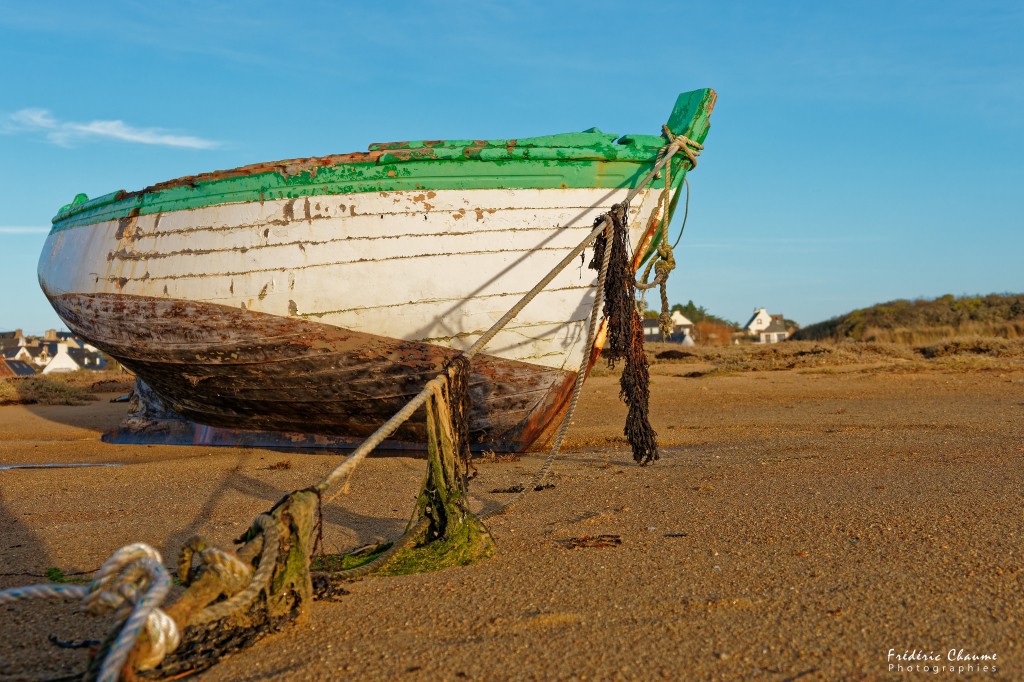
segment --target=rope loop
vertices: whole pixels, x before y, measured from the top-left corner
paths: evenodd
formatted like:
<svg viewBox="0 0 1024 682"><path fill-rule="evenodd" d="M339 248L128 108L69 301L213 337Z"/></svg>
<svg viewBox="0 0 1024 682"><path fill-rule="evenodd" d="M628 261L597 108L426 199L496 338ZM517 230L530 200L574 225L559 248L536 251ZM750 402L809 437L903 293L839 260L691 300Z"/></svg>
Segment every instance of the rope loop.
<svg viewBox="0 0 1024 682"><path fill-rule="evenodd" d="M663 125L663 132L668 140L668 144L663 147L659 153L659 158L667 152L668 148L674 146L678 151L683 153L690 162L690 171L696 167L698 158L704 148L703 145L681 134L677 135L670 130L667 125Z"/></svg>
<svg viewBox="0 0 1024 682"><path fill-rule="evenodd" d="M673 249L676 244L668 244L668 219L672 180L672 164L667 162L664 166L664 187L659 197L657 208L661 216L661 229L660 238L657 248L657 257L651 259L646 266L642 276L635 282L636 288L640 293L639 302L640 307L646 307L645 296L647 291L656 287L660 289L661 309L659 317L659 326L666 336L671 334L673 326L670 313L667 286L669 275L676 266ZM690 170L696 167L698 157L703 149L703 145L681 134L676 136L667 126L663 124L663 132L669 142L659 151L659 160L671 153L682 152L690 163ZM686 213L683 220L683 229L685 227L689 204L689 185L684 174L683 179L687 187ZM654 280L649 279L653 268Z"/></svg>
<svg viewBox="0 0 1024 682"><path fill-rule="evenodd" d="M27 586L0 591L0 604L35 598L81 599L83 610L93 614L113 613L123 623L101 666L97 681L102 682L116 682L131 651L135 648L139 636L144 629L149 637L149 648L139 657L138 670L147 670L155 667L180 643L180 634L175 621L159 608L170 588L171 580L158 551L142 542L120 548L98 570L89 586L60 584Z"/></svg>
<svg viewBox="0 0 1024 682"><path fill-rule="evenodd" d="M168 653L176 648L181 638L176 623L158 607L169 591L171 580L158 551L143 542L119 548L97 571L83 598L83 609L93 614L113 612L116 617L125 619L121 631L111 647L101 667L99 681L112 682L117 679L129 654L135 646L139 635L144 628L149 638L150 649L139 659L138 669L145 670L155 668Z"/></svg>
<svg viewBox="0 0 1024 682"><path fill-rule="evenodd" d="M212 545L204 536L196 535L189 539L182 547L179 554L178 569L179 577L187 587L201 571L208 570L216 574L228 595L233 595L242 589L252 579L253 567L243 561L233 552L228 552Z"/></svg>
<svg viewBox="0 0 1024 682"><path fill-rule="evenodd" d="M219 620L235 612L246 609L269 584L275 568L280 548L280 528L278 522L270 514L264 513L257 516L250 531L256 530L260 533L249 542L262 542L259 561L255 571L233 553L206 546L198 553L199 563L216 572L225 588L228 598L205 608L189 621L190 627ZM185 545L190 546L194 540L204 541L198 536ZM186 548L182 547L182 561L186 555ZM193 555L189 554L187 560L191 563ZM195 553L195 547L188 551Z"/></svg>
<svg viewBox="0 0 1024 682"><path fill-rule="evenodd" d="M179 579L186 588L193 583L198 571L198 566L194 565L193 558L201 553L210 546L208 541L204 536L198 535L194 535L185 542L179 551L179 555L177 567Z"/></svg>

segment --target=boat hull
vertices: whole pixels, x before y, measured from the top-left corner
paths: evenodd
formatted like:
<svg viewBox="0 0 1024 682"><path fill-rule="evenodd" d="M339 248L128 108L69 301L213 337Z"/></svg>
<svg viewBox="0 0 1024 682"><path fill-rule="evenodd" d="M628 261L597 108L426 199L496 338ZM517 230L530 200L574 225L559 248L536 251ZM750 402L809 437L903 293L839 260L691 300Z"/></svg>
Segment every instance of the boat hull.
<svg viewBox="0 0 1024 682"><path fill-rule="evenodd" d="M626 195L626 189L561 189L386 192L215 206L113 220L54 232L48 239L46 266L40 274L44 290L68 327L134 371L162 401L160 415L180 420L131 419L117 438L147 442L240 442L240 432L315 434L335 445L369 434L394 413L453 357L466 348L588 233L597 217ZM596 273L585 265L586 256L563 272L474 360L471 378L471 441L477 449L519 451L545 445L563 414L576 370L596 349L586 347L586 326L593 301ZM633 202L631 241L638 246L657 224L656 193L645 191ZM424 442L422 420L415 418L394 435L398 442ZM268 441L266 435L253 441L268 444L306 443L292 435Z"/></svg>
<svg viewBox="0 0 1024 682"><path fill-rule="evenodd" d="M597 219L627 196L651 170L666 140L661 136L621 136L591 131L517 140L452 140L373 144L368 152L259 164L175 180L132 193L121 191L90 200L83 196L59 211L40 258L39 277L43 290L69 328L138 373L143 400L132 424L170 417L191 425L170 440L224 441L242 433L282 434L282 442L365 437L396 411L452 358L467 348L587 236ZM587 253L564 270L474 358L470 375L471 438L475 446L516 451L544 445L563 415L575 373L595 360L602 341L587 344L587 323L594 302L596 278ZM687 166L679 154L672 172L658 176L634 195L627 214L636 267L677 196ZM710 89L681 94L666 126L670 133L703 142L716 95ZM423 442L423 423L415 419L397 433L398 439Z"/></svg>

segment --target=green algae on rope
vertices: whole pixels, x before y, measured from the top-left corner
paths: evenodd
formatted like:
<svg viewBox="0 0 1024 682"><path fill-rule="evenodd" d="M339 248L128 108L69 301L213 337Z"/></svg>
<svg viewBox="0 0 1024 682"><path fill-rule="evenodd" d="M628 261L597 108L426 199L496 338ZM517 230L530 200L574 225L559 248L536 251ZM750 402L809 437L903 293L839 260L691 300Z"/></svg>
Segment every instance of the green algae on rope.
<svg viewBox="0 0 1024 682"><path fill-rule="evenodd" d="M465 378L469 364L463 357L452 362L443 376L446 380L435 384L424 405L427 417L428 451L427 472L411 519L401 540L389 547L358 556L346 555L315 558L315 566L327 569L317 573L332 582L366 575L397 575L438 570L472 563L490 557L496 549L493 540L482 522L466 505L467 480L465 474L469 461Z"/></svg>

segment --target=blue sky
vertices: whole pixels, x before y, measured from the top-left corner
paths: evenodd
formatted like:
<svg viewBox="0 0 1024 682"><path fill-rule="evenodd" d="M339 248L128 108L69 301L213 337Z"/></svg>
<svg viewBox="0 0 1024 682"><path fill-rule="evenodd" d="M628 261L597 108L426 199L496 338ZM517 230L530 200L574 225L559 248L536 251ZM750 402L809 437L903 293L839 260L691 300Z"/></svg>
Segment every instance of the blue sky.
<svg viewBox="0 0 1024 682"><path fill-rule="evenodd" d="M173 3L0 3L0 279L0 329L22 328L31 333L62 326L39 291L34 270L52 214L81 191L93 196L207 170L290 157L363 150L370 142L400 139L520 137L599 127L607 132L658 132L678 92L710 85L720 93L705 154L694 174L691 213L669 289L673 301L693 300L719 315L743 322L757 305L807 324L891 298L1024 290L1024 5L1013 2L601 2L496 2L282 3L179 0Z"/></svg>

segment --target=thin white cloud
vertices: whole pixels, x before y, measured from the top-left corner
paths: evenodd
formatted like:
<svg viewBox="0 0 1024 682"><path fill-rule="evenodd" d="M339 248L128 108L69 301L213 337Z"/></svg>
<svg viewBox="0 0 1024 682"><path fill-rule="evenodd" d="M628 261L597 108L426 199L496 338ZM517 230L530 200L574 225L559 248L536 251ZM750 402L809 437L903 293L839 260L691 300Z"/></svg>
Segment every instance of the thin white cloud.
<svg viewBox="0 0 1024 682"><path fill-rule="evenodd" d="M0 226L0 234L6 235L23 234L48 234L51 228L47 226Z"/></svg>
<svg viewBox="0 0 1024 682"><path fill-rule="evenodd" d="M96 139L106 139L143 144L194 149L210 149L219 146L218 142L191 135L178 135L159 128L138 128L128 125L120 120L97 120L86 122L58 121L49 110L38 108L25 108L11 114L0 125L5 132L11 133L22 132L43 134L49 141L61 146L72 146L75 142Z"/></svg>

